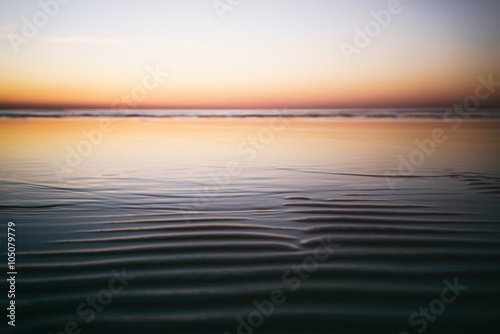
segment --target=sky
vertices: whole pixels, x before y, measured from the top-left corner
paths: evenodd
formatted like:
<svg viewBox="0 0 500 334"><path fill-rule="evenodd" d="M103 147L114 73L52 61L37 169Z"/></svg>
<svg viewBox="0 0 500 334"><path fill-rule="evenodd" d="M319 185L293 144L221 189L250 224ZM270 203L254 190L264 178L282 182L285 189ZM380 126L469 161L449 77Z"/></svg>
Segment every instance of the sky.
<svg viewBox="0 0 500 334"><path fill-rule="evenodd" d="M401 0L397 6L397 0L142 0L0 0L0 107L61 108L273 108L422 107L446 106L461 101L474 92L480 76L500 81L500 0ZM483 105L500 107L500 88Z"/></svg>

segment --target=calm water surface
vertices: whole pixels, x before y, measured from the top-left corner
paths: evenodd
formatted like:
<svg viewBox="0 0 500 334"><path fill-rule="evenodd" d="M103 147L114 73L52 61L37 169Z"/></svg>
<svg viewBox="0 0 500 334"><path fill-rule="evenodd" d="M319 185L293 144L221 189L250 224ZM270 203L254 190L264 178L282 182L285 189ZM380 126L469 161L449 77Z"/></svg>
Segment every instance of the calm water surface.
<svg viewBox="0 0 500 334"><path fill-rule="evenodd" d="M98 118L5 118L0 121L0 222L16 222L18 275L17 312L17 333L60 333L71 320L85 333L222 333L313 333L415 333L426 326L426 333L487 333L497 325L500 269L500 157L500 120L465 120L457 130L441 120L424 119L264 118L111 118L109 124ZM92 312L86 301L108 287L113 270L135 277L98 312ZM429 320L418 314L410 324L409 316L440 299L447 280L468 287L443 309L431 314ZM275 288L283 292L284 303L273 306L273 315L251 316ZM327 257L314 263L316 248L332 245ZM441 143L428 144L434 129L442 129ZM415 140L427 142L427 152L420 153Z"/></svg>

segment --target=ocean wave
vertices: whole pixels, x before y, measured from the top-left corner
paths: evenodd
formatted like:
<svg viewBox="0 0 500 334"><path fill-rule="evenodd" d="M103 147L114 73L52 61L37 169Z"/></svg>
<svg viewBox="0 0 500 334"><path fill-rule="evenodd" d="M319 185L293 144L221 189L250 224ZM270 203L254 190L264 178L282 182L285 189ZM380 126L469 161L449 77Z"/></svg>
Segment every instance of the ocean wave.
<svg viewBox="0 0 500 334"><path fill-rule="evenodd" d="M131 110L4 110L0 111L0 117L5 118L54 118L77 117L116 117L149 118L160 118L193 117L197 118L212 117L247 117L251 118L272 117L331 117L354 118L431 118L437 119L453 117L448 115L445 108L427 109L393 109L389 108L381 109L373 109L284 109L280 110L276 109L271 110L267 109L240 110L232 109L198 109L194 110L188 109L141 110L137 109ZM482 109L470 114L469 118L500 118L500 109Z"/></svg>

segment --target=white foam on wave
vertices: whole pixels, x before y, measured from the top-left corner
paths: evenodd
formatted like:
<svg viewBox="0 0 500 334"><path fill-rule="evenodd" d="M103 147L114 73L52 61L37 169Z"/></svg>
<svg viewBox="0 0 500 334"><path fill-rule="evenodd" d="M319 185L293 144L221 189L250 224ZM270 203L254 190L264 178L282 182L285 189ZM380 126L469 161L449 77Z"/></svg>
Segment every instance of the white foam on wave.
<svg viewBox="0 0 500 334"><path fill-rule="evenodd" d="M9 118L19 118L42 117L51 118L74 117L142 117L146 118L161 117L165 118L170 117L274 117L278 116L285 117L327 117L382 118L432 118L437 119L445 117L447 109L443 108L426 109L412 108L375 108L367 108L365 109L255 109L250 110L234 109L170 109L142 110L138 109L110 110L68 110L64 109L58 110L4 110L0 111L0 117ZM482 109L470 114L470 118L500 118L500 109Z"/></svg>

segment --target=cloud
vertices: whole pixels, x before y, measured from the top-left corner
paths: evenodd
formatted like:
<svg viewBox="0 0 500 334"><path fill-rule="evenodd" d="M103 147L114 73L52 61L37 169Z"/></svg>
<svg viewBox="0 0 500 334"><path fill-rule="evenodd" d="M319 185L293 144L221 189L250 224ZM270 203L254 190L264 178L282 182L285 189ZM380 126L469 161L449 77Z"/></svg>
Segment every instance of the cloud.
<svg viewBox="0 0 500 334"><path fill-rule="evenodd" d="M65 37L45 38L38 38L36 39L43 42L64 44L73 43L99 44L123 44L127 42L122 39L110 38L95 36L63 36ZM0 39L7 39L13 35L11 34L15 34L14 27L10 26L5 26L0 29Z"/></svg>
<svg viewBox="0 0 500 334"><path fill-rule="evenodd" d="M71 43L76 43L99 44L123 44L127 41L121 39L109 38L93 36L65 36L67 37L47 38L41 38L38 40L53 43L60 43L64 44Z"/></svg>

